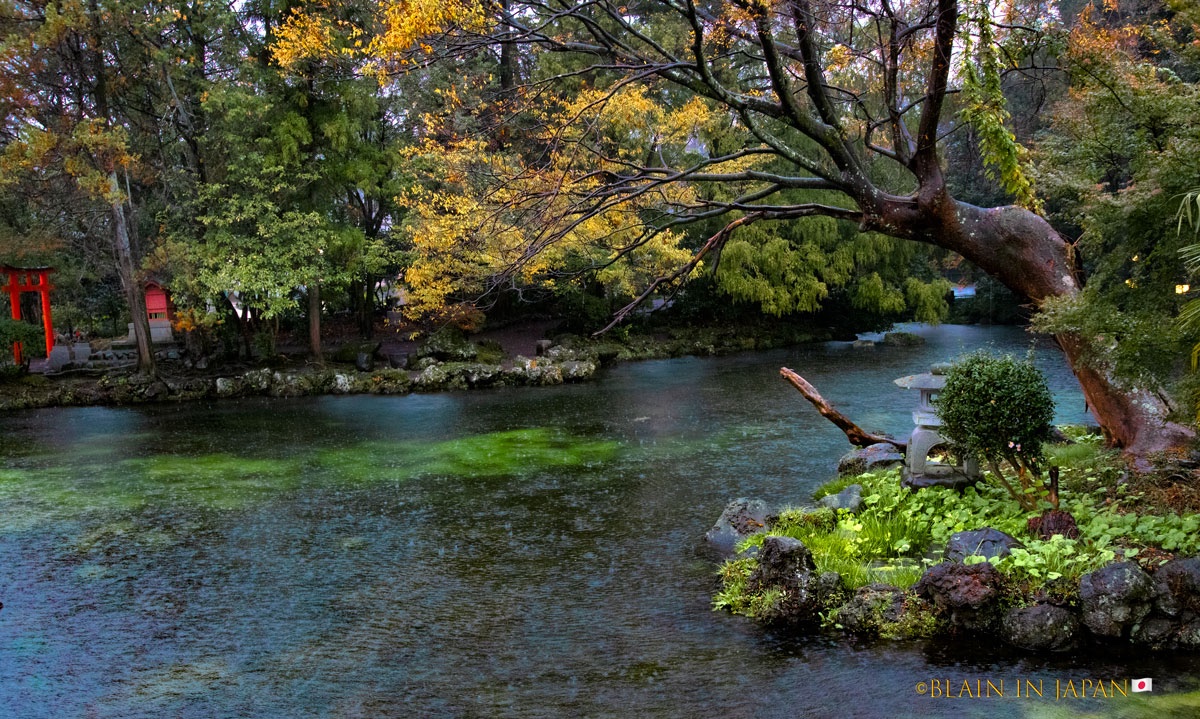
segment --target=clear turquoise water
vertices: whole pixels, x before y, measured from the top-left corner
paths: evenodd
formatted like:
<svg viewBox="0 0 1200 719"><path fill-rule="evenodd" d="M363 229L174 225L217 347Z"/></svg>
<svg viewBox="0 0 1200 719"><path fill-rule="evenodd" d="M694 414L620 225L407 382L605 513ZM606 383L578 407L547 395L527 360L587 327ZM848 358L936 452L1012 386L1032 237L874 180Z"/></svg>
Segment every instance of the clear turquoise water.
<svg viewBox="0 0 1200 719"><path fill-rule="evenodd" d="M620 365L589 385L396 397L340 397L30 411L0 418L0 717L693 717L1100 716L1195 716L1198 659L1097 650L1039 659L986 643L886 643L817 636L785 636L709 609L716 568L699 539L731 497L758 496L777 503L804 502L847 448L843 437L777 376L780 365L795 368L864 427L905 432L916 397L891 381L985 343L1023 354L1030 341L1019 329L948 327L919 329L930 341L925 347L861 350L838 344L712 359L683 359ZM1155 677L1156 698L1182 700L1182 709L1130 699L1013 700L1012 680ZM917 682L939 679L1008 679L1010 698L936 700L916 693ZM1085 420L1079 388L1051 346L1037 354L1059 398L1060 422Z"/></svg>

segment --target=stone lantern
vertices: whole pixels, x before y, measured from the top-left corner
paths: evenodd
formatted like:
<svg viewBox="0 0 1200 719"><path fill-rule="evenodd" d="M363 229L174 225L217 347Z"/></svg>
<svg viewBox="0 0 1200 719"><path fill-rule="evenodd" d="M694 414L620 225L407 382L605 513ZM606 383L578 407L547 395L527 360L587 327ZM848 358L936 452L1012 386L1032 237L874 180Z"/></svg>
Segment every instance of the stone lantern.
<svg viewBox="0 0 1200 719"><path fill-rule="evenodd" d="M934 403L937 393L944 388L946 380L944 373L947 365L935 365L929 373L901 377L894 381L897 385L906 389L917 389L920 395L919 405L913 412L915 427L908 441L903 472L903 485L915 488L942 486L961 488L974 483L981 477L977 461L973 458L967 458L960 465L930 458L935 449L939 449L941 457L949 458L949 442L938 430L942 423L939 417Z"/></svg>

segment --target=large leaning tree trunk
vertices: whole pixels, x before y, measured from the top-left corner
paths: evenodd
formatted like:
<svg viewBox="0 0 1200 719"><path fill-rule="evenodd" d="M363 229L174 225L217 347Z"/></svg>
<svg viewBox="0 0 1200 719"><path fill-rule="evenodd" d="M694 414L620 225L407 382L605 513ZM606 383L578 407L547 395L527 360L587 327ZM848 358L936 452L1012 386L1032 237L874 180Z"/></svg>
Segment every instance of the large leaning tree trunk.
<svg viewBox="0 0 1200 719"><path fill-rule="evenodd" d="M472 57L502 41L532 57L545 52L562 54L564 87L587 75L592 83L587 100L562 113L529 162L507 179L510 191L492 194L477 235L526 237L523 251L508 271L516 276L554 243L572 238L594 217L607 227L651 215L640 235L603 247L616 261L646 245L663 231L723 218L725 224L683 266L652 281L637 301L617 314L617 322L657 290L689 275L702 261L719 264L722 247L741 228L752 223L826 217L856 222L861 230L935 245L958 253L1033 302L1078 294L1080 273L1068 244L1042 216L1019 205L983 209L953 199L944 177L940 143L958 121L945 107L949 95L961 97L963 120L990 127L983 154L998 170L1000 184L1026 206L1037 206L1028 179L1019 168L1020 151L1005 128L997 34L1027 32L1051 19L1035 6L1017 6L1002 26L981 6L960 7L957 0L861 3L856 0L651 0L633 5L612 0L556 4L508 0L484 37L479 26L443 28L436 42L440 54ZM1136 456L1183 445L1194 433L1166 420L1166 408L1152 395L1119 385L1104 369L1083 362L1092 338L1064 335L1057 337L1108 440ZM626 125L646 110L645 101L722 117L727 133L703 152L688 151L698 137L646 128L632 133ZM536 104L556 78L527 79L521 98L541 119L555 115ZM605 128L609 106L621 123ZM447 0L449 7L474 7L463 0Z"/></svg>
<svg viewBox="0 0 1200 719"><path fill-rule="evenodd" d="M1064 239L1040 216L1026 209L1012 206L984 209L953 200L944 192L931 208L916 212L917 226L909 237L926 241L957 252L1017 293L1037 303L1052 297L1073 296L1080 291L1073 254ZM1089 407L1110 444L1140 456L1184 445L1195 437L1189 428L1166 420L1167 407L1151 392L1121 386L1102 368L1087 363L1084 359L1089 342L1098 340L1073 334L1059 334L1056 338L1079 381Z"/></svg>
<svg viewBox="0 0 1200 719"><path fill-rule="evenodd" d="M898 202L875 194L855 193L859 206L865 210L864 224L898 236L927 242L958 253L1017 293L1040 305L1045 299L1078 295L1082 273L1068 243L1044 218L1030 210L1015 206L984 209L953 199L947 189L937 145L943 102L946 96L952 52L960 18L957 0L937 0L934 22L934 44L924 105L911 156L901 155L920 184L915 194ZM1110 373L1085 361L1087 343L1098 339L1063 333L1056 337L1078 379L1090 408L1110 445L1121 447L1136 457L1181 446L1195 438L1193 430L1167 420L1168 408L1151 393L1118 385Z"/></svg>

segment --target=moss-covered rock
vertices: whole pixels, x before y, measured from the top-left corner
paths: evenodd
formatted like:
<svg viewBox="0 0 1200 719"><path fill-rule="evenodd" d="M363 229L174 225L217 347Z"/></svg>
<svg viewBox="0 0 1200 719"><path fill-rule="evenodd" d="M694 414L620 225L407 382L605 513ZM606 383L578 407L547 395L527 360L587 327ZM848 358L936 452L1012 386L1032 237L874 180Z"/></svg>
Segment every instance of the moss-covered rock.
<svg viewBox="0 0 1200 719"><path fill-rule="evenodd" d="M442 364L435 364L425 367L414 380L414 384L417 389L423 391L433 391L445 388L449 382L450 376L446 371Z"/></svg>
<svg viewBox="0 0 1200 719"><path fill-rule="evenodd" d="M363 390L376 394L402 394L409 391L411 384L411 380L407 371L394 369L377 371L360 379Z"/></svg>
<svg viewBox="0 0 1200 719"><path fill-rule="evenodd" d="M1071 648L1080 629L1080 622L1076 615L1067 608L1046 604L1037 604L1032 606L1012 608L1005 614L1001 622L1001 634L1008 643L1023 649L1034 651L1061 651Z"/></svg>
<svg viewBox="0 0 1200 719"><path fill-rule="evenodd" d="M904 347L919 346L925 344L925 339L919 335L913 333L900 331L895 331L886 333L883 338L882 342L885 346Z"/></svg>
<svg viewBox="0 0 1200 719"><path fill-rule="evenodd" d="M418 358L431 357L440 361L461 362L469 362L475 360L478 354L478 347L468 340L462 331L453 327L445 327L430 335L420 346L417 351Z"/></svg>
<svg viewBox="0 0 1200 719"><path fill-rule="evenodd" d="M749 592L757 597L757 604L752 610L761 620L792 624L814 624L820 621L822 612L839 601L841 593L841 578L834 572L818 573L811 554L801 541L787 537L769 536L764 540L757 558L757 565L748 578L747 587Z"/></svg>
<svg viewBox="0 0 1200 719"><path fill-rule="evenodd" d="M1101 568L1082 577L1079 594L1083 620L1090 631L1101 637L1128 638L1135 627L1149 614L1156 596L1153 580L1134 562L1118 562Z"/></svg>
<svg viewBox="0 0 1200 719"><path fill-rule="evenodd" d="M905 591L897 587L883 584L872 584L859 588L848 602L836 610L835 617L837 624L847 631L860 634L878 635L882 624L886 622L894 623L899 620L903 610Z"/></svg>
<svg viewBox="0 0 1200 719"><path fill-rule="evenodd" d="M259 392L266 392L271 385L273 372L267 368L262 368L249 371L243 374L241 378L243 385L248 391Z"/></svg>
<svg viewBox="0 0 1200 719"><path fill-rule="evenodd" d="M560 363L561 374L564 382L577 382L584 381L591 378L595 373L597 368L594 362L586 360L568 360Z"/></svg>
<svg viewBox="0 0 1200 719"><path fill-rule="evenodd" d="M493 365L476 362L466 362L464 363L445 363L443 368L448 378L448 382L471 388L491 387L503 382L505 378L503 368L500 364Z"/></svg>

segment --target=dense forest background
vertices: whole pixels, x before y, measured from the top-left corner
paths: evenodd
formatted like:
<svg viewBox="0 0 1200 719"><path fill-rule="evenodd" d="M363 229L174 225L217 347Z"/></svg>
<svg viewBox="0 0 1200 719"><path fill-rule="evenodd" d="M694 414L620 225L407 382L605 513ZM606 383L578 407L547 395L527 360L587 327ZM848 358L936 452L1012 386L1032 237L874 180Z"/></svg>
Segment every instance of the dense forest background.
<svg viewBox="0 0 1200 719"><path fill-rule="evenodd" d="M140 288L151 278L172 291L177 328L244 353L268 350L281 330L306 338L313 355L322 356L322 319L338 318L369 338L401 297L405 333L455 324L468 329L533 313L564 317L573 328L597 330L635 299L673 299L670 321L775 321L854 330L878 329L898 320L1031 321L1037 329L1058 335L1114 443L1136 445L1143 420L1117 398L1136 391L1152 398L1159 416L1193 417L1200 391L1188 361L1200 333L1188 307L1200 216L1200 8L1188 0L908 1L538 3L410 0L377 2L0 0L0 264L56 266L54 308L60 329L119 336L131 320L152 370ZM951 303L952 284L976 285L974 303Z"/></svg>

